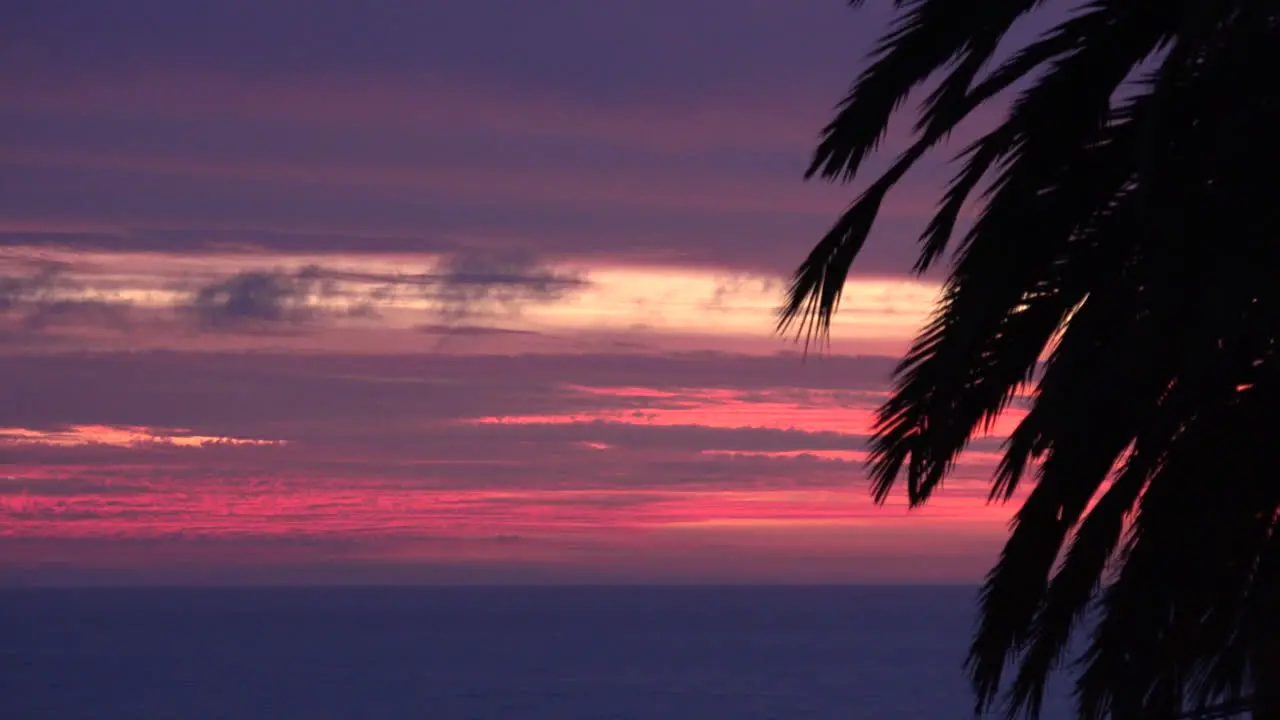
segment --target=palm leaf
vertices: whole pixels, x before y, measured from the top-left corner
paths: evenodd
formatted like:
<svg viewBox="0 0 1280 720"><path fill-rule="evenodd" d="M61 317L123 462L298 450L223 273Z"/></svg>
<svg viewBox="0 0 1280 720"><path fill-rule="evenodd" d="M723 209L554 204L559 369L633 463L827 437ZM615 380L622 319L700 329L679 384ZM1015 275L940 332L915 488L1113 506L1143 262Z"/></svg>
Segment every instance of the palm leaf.
<svg viewBox="0 0 1280 720"><path fill-rule="evenodd" d="M1270 477L1267 429L1280 419L1280 362L1274 359L1280 322L1280 202L1277 85L1248 79L1259 68L1280 67L1280 9L1270 0L1093 0L982 78L980 74L1015 20L1041 7L1029 0L901 0L898 17L823 135L808 172L831 180L852 181L907 96L941 72L916 121L917 140L844 213L795 274L779 323L812 341L827 339L844 283L886 196L917 161L936 147L976 108L1024 82L1004 121L959 154L960 167L921 238L916 272L924 272L946 254L966 203L979 202L979 216L957 245L939 306L896 370L894 392L879 410L871 448L872 493L883 502L904 473L910 504L924 503L941 484L975 433L988 431L1019 390L1034 382L1030 411L1008 440L991 488L992 500L1012 500L1032 466L1037 481L1018 512L1008 543L983 587L980 624L968 661L980 712L996 701L1008 662L1019 663L1006 700L1008 713L1039 714L1047 675L1062 664L1072 636L1093 607L1098 618L1078 667L1077 696L1082 717L1174 715L1184 709L1238 701L1254 686L1253 706L1280 708L1280 697L1251 676L1280 663L1280 626L1265 609L1280 601L1280 541L1275 538L1280 486ZM1150 69L1127 101L1117 102L1144 63Z"/></svg>

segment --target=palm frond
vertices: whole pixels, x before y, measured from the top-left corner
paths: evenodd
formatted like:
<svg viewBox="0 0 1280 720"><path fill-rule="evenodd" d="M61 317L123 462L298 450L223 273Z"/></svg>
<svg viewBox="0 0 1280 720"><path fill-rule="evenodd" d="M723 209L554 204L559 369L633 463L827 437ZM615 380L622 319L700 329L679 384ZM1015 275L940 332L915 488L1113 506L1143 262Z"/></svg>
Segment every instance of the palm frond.
<svg viewBox="0 0 1280 720"><path fill-rule="evenodd" d="M1260 68L1280 67L1280 11L1268 0L1094 0L980 78L1012 22L1041 6L1037 1L901 0L900 15L825 133L809 171L831 180L852 180L904 99L932 76L945 73L920 108L915 142L861 194L798 270L780 319L781 330L798 323L807 340L826 339L847 277L887 194L919 159L940 144L974 109L1027 80L1002 123L959 153L960 167L920 240L919 273L946 255L965 205L978 202L978 217L958 243L939 306L896 370L894 392L878 411L868 468L875 499L883 502L904 473L908 500L919 505L940 486L975 433L989 430L1019 390L1035 381L1030 410L1008 440L991 488L992 500L1012 500L1032 466L1036 482L1017 514L1007 545L983 586L980 624L967 662L981 712L996 702L1008 662L1019 663L1007 696L1007 713L1039 715L1048 674L1063 663L1071 638L1092 609L1097 616L1088 649L1076 661L1081 717L1174 715L1188 709L1238 701L1253 688L1255 707L1280 707L1280 693L1268 693L1257 673L1280 675L1280 622L1269 609L1280 600L1279 482L1273 478L1267 431L1280 416L1280 259L1279 86L1248 79ZM1115 100L1137 69L1156 59L1127 102ZM1257 637L1274 637L1272 652Z"/></svg>

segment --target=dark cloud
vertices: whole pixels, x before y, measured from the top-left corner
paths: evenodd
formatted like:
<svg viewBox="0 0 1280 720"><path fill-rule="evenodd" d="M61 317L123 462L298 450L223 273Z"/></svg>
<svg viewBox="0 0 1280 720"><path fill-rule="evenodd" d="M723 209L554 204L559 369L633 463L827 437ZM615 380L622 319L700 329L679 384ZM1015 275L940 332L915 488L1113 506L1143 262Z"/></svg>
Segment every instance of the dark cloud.
<svg viewBox="0 0 1280 720"><path fill-rule="evenodd" d="M425 332L474 335L502 333L500 329L463 324L467 319L496 315L516 315L525 305L549 303L589 285L580 275L554 269L527 253L488 254L466 253L446 256L437 268L424 273L372 274L312 265L296 271L248 271L196 288L188 304L179 309L194 318L200 330L229 330L297 328L326 318L375 316L379 306L406 294L431 302L430 316L438 322L424 324ZM344 289L343 283L359 283L363 290Z"/></svg>
<svg viewBox="0 0 1280 720"><path fill-rule="evenodd" d="M436 301L439 314L447 321L455 323L473 315L497 312L516 312L523 304L552 302L584 288L589 284L580 275L556 270L547 266L527 252L491 254L470 253L452 255L434 272L415 278L426 287L430 296Z"/></svg>
<svg viewBox="0 0 1280 720"><path fill-rule="evenodd" d="M20 264L26 266L28 270L26 274L0 276L0 311L10 311L29 304L45 300L65 284L63 278L64 264L45 261L34 261Z"/></svg>
<svg viewBox="0 0 1280 720"><path fill-rule="evenodd" d="M521 333L465 321L500 315L514 316L526 305L554 302L589 285L579 274L558 270L526 252L480 254L470 252L447 255L439 266L428 272L379 275L346 271L338 267L312 265L296 270L249 270L216 279L187 290L188 300L167 310L199 330L219 332L298 332L332 319L376 316L379 306L406 296L428 302L420 332L450 336ZM113 294L118 280L93 268L73 273L71 264L19 258L6 261L0 269L0 333L9 338L30 338L52 328L77 327L122 331L133 329L132 305ZM153 330L173 333L183 329L179 323L164 327L163 308L152 312Z"/></svg>
<svg viewBox="0 0 1280 720"><path fill-rule="evenodd" d="M208 330L234 330L302 324L314 320L323 312L318 303L335 294L335 290L320 268L306 268L295 273L273 272L246 272L203 286L195 292L189 306L183 309L192 314L200 328Z"/></svg>
<svg viewBox="0 0 1280 720"><path fill-rule="evenodd" d="M42 260L7 262L4 274L0 274L0 321L4 337L10 340L20 340L52 328L65 327L91 327L127 330L131 326L130 305L103 292L87 294L83 284L70 278L68 264Z"/></svg>
<svg viewBox="0 0 1280 720"><path fill-rule="evenodd" d="M36 305L23 321L24 329L35 333L49 328L63 326L74 326L103 328L126 332L133 327L129 303L97 300L63 300Z"/></svg>

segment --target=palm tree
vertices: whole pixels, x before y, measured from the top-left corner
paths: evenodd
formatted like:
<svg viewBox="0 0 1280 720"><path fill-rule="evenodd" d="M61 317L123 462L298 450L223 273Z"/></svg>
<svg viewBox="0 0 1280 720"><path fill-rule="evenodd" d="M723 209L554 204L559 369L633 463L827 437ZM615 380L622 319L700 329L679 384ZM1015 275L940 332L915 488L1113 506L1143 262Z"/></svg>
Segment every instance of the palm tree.
<svg viewBox="0 0 1280 720"><path fill-rule="evenodd" d="M1042 0L896 0L897 17L823 134L807 175L851 181L883 135L892 114L914 89L937 76L919 111L916 139L883 175L870 182L798 269L779 323L811 341L827 336L843 284L887 193L919 158L940 144L970 112L1007 90L1015 95L1003 122L959 153L959 168L922 237L916 271L924 272L945 256L967 199L979 200L980 213L955 246L939 306L896 371L894 395L879 409L869 465L874 497L882 502L902 475L911 504L926 503L975 433L991 425L1020 389L1030 392L1030 410L1007 441L989 493L996 502L1018 497L1024 476L1035 478L1013 520L1009 538L981 593L980 620L966 663L982 713L1002 703L1009 714L1039 715L1046 676L1071 659L1080 717L1167 717L1210 705L1246 701L1257 718L1280 718L1280 490L1274 456L1280 419L1280 164L1280 0L1093 0L1080 5L1052 29L995 64L996 49L1015 20L1046 10ZM1065 658L1072 635L1083 633L1086 648Z"/></svg>

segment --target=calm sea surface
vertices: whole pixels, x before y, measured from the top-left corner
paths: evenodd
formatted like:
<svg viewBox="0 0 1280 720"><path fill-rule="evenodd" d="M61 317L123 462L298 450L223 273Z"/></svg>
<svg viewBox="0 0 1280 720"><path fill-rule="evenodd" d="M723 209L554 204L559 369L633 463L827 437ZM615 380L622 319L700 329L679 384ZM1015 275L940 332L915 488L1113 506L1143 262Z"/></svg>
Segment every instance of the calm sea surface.
<svg viewBox="0 0 1280 720"><path fill-rule="evenodd" d="M749 587L681 588L673 587L517 588L114 589L0 591L0 718L169 719L346 718L513 719L518 720L635 719L970 718L970 698L959 667L973 622L972 588ZM1065 717L1060 688L1048 718Z"/></svg>

